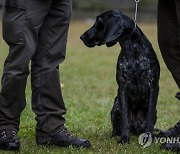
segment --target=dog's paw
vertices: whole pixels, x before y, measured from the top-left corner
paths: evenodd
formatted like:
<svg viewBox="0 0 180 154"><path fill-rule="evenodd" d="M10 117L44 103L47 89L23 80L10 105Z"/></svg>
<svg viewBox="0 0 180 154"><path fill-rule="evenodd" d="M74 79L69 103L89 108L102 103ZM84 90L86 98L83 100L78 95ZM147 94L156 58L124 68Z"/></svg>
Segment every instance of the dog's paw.
<svg viewBox="0 0 180 154"><path fill-rule="evenodd" d="M120 141L119 139L118 143L123 144L129 144L130 140L129 136L127 135L123 135L120 137Z"/></svg>
<svg viewBox="0 0 180 154"><path fill-rule="evenodd" d="M113 130L111 137L116 137L121 135L120 131L117 131Z"/></svg>

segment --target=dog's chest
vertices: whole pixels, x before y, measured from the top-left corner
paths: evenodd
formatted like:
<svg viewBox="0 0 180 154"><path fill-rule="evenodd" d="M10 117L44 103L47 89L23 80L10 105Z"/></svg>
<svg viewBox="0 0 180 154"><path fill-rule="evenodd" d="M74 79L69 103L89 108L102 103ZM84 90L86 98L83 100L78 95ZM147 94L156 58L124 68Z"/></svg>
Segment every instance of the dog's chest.
<svg viewBox="0 0 180 154"><path fill-rule="evenodd" d="M143 57L139 57L138 59L123 59L119 61L118 60L117 71L117 81L120 87L125 86L126 86L128 97L131 102L135 103L137 102L138 104L140 100L144 100L145 105L147 100L148 101L150 90L151 85L153 81L153 77L154 71L152 67L152 65L149 60ZM136 107L136 104L132 104L135 105Z"/></svg>
<svg viewBox="0 0 180 154"><path fill-rule="evenodd" d="M153 78L154 70L152 66L151 60L146 57L140 56L137 58L129 58L131 57L125 58L126 57L121 58L118 60L117 69L117 82L120 84L128 85L129 89L136 90L138 90L137 89L141 91L144 90L149 89L149 87L151 83Z"/></svg>

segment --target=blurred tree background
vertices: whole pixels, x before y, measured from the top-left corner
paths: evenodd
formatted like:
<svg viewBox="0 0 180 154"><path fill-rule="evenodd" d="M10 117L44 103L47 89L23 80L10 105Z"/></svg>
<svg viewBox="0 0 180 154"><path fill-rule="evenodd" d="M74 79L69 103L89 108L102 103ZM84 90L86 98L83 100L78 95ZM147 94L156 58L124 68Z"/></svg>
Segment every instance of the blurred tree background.
<svg viewBox="0 0 180 154"><path fill-rule="evenodd" d="M135 1L133 0L73 0L73 17L74 19L93 18L98 14L101 12L113 9L117 9L123 12L132 17L134 17L135 5ZM138 20L143 21L154 21L156 20L157 8L157 0L141 0L139 4L139 9L138 7L139 13Z"/></svg>
<svg viewBox="0 0 180 154"><path fill-rule="evenodd" d="M73 4L73 19L77 19L94 18L101 12L113 9L117 9L123 12L132 17L134 17L135 3L135 1L133 0L72 0ZM141 21L154 21L156 20L157 6L157 0L140 0L139 6L138 10L139 8L138 20ZM0 7L1 9L5 0L0 0Z"/></svg>

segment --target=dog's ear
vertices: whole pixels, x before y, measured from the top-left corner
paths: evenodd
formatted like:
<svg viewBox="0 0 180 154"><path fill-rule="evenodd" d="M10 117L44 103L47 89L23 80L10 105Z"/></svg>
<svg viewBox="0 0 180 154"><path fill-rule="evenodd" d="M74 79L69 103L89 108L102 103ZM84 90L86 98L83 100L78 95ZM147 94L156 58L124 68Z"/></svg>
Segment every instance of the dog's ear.
<svg viewBox="0 0 180 154"><path fill-rule="evenodd" d="M132 31L134 27L134 23L132 19L125 15L120 12L121 13L115 14L117 15L112 15L109 19L107 23L104 31L105 41L104 41L108 48L109 47L110 47L114 45L118 42L120 37L125 34L127 33L128 34Z"/></svg>
<svg viewBox="0 0 180 154"><path fill-rule="evenodd" d="M122 34L124 30L123 21L121 16L120 15L118 16L114 16L110 17L109 21L107 22L104 32L105 39L104 42L105 45L106 43L107 47L110 47L116 44L118 40L118 39Z"/></svg>

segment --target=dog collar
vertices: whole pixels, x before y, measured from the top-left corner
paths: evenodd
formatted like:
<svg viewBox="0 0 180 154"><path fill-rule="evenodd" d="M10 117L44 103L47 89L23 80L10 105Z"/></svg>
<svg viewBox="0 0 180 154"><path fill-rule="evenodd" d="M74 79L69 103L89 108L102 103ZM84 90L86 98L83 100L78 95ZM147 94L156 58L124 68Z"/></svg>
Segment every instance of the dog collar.
<svg viewBox="0 0 180 154"><path fill-rule="evenodd" d="M131 36L132 36L132 35L135 31L137 27L135 22L135 26L131 32L127 35L123 36L120 40L120 42L124 42L126 40Z"/></svg>

